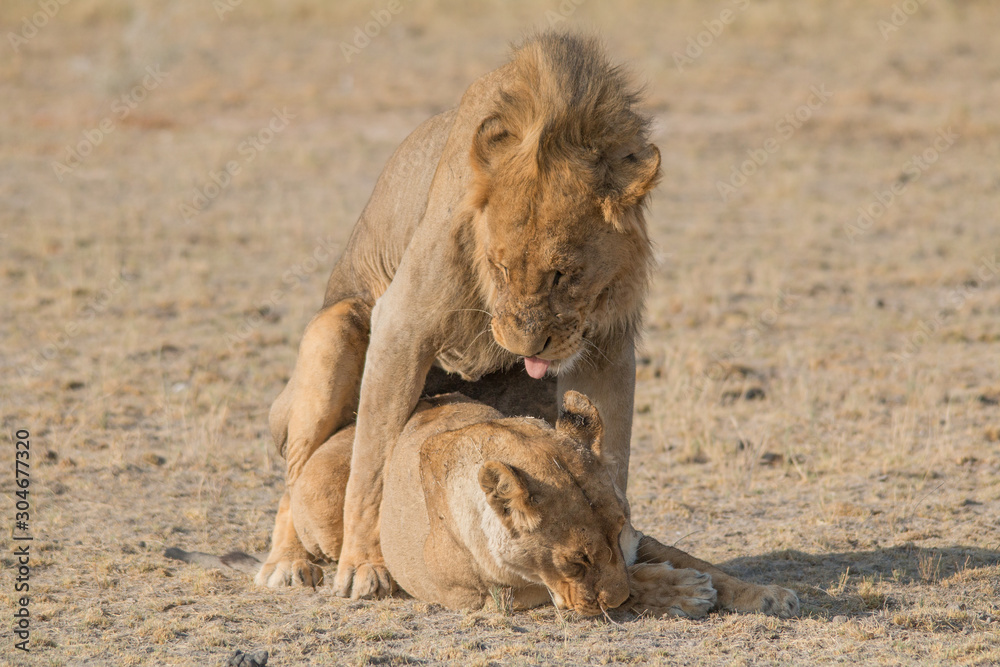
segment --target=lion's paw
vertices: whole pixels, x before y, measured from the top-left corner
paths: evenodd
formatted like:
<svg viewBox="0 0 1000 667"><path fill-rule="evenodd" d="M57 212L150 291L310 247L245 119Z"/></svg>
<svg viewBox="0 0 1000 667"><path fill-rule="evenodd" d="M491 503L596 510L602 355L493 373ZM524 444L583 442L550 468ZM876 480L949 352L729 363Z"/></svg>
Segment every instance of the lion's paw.
<svg viewBox="0 0 1000 667"><path fill-rule="evenodd" d="M633 565L629 568L630 594L628 605L633 612L639 614L647 614L655 617L667 615L691 618L702 618L715 606L717 599L717 592L713 586L711 576L693 569L674 569L667 563Z"/></svg>
<svg viewBox="0 0 1000 667"><path fill-rule="evenodd" d="M340 597L348 597L352 599L367 599L384 597L392 594L395 589L395 584L384 564L378 563L362 563L355 566L348 565L342 562L338 568L335 579L334 588L335 594Z"/></svg>
<svg viewBox="0 0 1000 667"><path fill-rule="evenodd" d="M301 586L315 588L323 582L323 569L305 559L295 559L264 563L255 577L255 583L259 586L263 586L271 588L277 588L293 586Z"/></svg>

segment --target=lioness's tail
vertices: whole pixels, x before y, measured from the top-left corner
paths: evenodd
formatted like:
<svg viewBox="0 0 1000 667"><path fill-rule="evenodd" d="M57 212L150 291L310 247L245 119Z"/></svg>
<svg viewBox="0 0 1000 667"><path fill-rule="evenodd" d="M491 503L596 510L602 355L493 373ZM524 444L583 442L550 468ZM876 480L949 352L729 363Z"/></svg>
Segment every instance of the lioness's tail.
<svg viewBox="0 0 1000 667"><path fill-rule="evenodd" d="M260 568L264 558L237 551L233 551L221 556L217 556L201 552L188 552L176 547L170 547L165 550L164 556L171 559L177 560L207 568L229 570L236 570L254 576Z"/></svg>

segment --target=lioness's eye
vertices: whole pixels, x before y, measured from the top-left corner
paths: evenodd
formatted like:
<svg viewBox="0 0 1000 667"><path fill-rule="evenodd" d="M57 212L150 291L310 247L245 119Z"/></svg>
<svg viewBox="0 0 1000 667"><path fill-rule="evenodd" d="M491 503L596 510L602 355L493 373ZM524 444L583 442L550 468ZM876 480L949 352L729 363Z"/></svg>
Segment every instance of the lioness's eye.
<svg viewBox="0 0 1000 667"><path fill-rule="evenodd" d="M560 282L563 277L563 273L557 270L553 275L553 287L558 286Z"/></svg>

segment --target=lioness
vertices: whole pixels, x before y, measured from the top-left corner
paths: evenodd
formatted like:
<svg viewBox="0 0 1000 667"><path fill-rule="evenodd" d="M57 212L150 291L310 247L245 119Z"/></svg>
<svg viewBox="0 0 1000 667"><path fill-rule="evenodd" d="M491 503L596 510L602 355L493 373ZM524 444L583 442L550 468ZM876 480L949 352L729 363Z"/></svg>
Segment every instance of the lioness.
<svg viewBox="0 0 1000 667"><path fill-rule="evenodd" d="M421 401L387 460L380 537L388 571L404 590L419 598L454 608L480 608L501 590L511 592L506 602L516 609L537 606L552 600L556 606L590 616L624 604L635 612L700 617L716 605L726 609L792 615L799 609L796 595L785 588L748 584L680 551L663 545L631 528L625 497L615 486L605 453L604 426L596 408L583 394L567 392L556 427L534 418L506 418L497 410L455 393ZM317 585L323 576L315 560L335 560L341 548L344 487L350 463L353 431L350 427L334 435L314 453L300 474L301 492L282 501L275 527L274 545L294 543L308 557L294 569L280 569L285 557L274 551L257 577L258 583Z"/></svg>
<svg viewBox="0 0 1000 667"><path fill-rule="evenodd" d="M457 107L423 122L398 148L383 171L328 284L322 309L306 327L293 374L271 408L269 428L286 464L286 484L294 502L303 468L317 447L358 415L344 509L344 539L334 588L338 595L356 597L383 595L392 588L379 543L379 512L383 490L383 465L414 408L432 365L470 380L523 363L531 378L557 374L559 395L571 388L589 395L606 420L605 451L620 490L626 489L635 374L634 345L648 283L651 251L643 215L644 200L659 176L660 152L647 141L649 119L635 111L639 96L620 69L610 65L595 40L548 32L527 40L515 53L511 62L473 82ZM291 543L286 567L301 561Z"/></svg>

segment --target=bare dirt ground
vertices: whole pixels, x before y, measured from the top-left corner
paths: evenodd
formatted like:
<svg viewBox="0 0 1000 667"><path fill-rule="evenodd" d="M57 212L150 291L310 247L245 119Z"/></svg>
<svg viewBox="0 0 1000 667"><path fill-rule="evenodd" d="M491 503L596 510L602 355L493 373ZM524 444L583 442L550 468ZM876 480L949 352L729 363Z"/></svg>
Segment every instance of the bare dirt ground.
<svg viewBox="0 0 1000 667"><path fill-rule="evenodd" d="M2 595L5 610L14 610L14 432L31 432L31 658L5 629L0 664L222 664L235 649L270 651L270 664L970 664L1000 664L1000 175L1000 7L988 1L770 2L409 2L347 59L343 50L389 2L173 3L72 0L48 18L40 1L4 2L0 54L0 413L6 433ZM424 118L455 104L468 82L504 61L509 40L548 23L600 31L613 54L646 81L665 173L649 218L659 257L639 372L630 488L634 521L641 529L752 580L787 584L803 598L800 619L715 614L706 620L580 620L547 608L521 614L451 612L416 601L349 602L321 591L254 589L247 577L166 561L165 546L213 552L265 550L283 479L266 433L266 411L291 369L302 329L319 304L328 272L390 151Z"/></svg>

